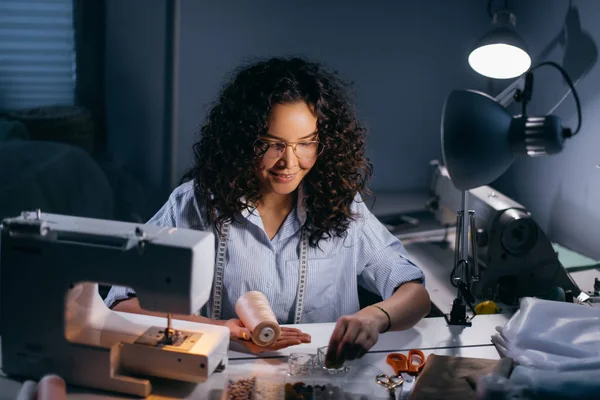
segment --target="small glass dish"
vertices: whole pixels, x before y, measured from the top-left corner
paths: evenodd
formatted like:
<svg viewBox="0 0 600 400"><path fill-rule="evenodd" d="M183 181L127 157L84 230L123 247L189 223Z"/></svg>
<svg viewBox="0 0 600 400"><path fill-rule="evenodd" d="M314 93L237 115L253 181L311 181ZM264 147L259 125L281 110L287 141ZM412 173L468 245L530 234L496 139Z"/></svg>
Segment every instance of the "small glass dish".
<svg viewBox="0 0 600 400"><path fill-rule="evenodd" d="M315 356L310 354L302 353L291 353L288 357L288 376L307 376L311 375L314 365L314 360Z"/></svg>
<svg viewBox="0 0 600 400"><path fill-rule="evenodd" d="M340 365L326 365L326 357L328 346L324 346L317 349L316 365L323 370L330 374L336 374L343 373L347 372L350 368L350 361L346 360Z"/></svg>

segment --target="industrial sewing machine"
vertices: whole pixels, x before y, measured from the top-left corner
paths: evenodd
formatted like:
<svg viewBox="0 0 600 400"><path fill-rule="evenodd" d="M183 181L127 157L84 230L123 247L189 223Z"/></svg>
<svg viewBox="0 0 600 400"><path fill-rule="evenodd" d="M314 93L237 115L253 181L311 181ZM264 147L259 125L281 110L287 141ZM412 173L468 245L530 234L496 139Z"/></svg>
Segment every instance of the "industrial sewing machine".
<svg viewBox="0 0 600 400"><path fill-rule="evenodd" d="M226 367L230 331L225 327L171 319L170 313L194 314L208 301L212 285L215 249L214 237L212 233L41 213L29 212L3 221L0 257L0 328L2 344L2 370L9 376L37 379L49 373L58 374L70 384L146 397L152 393L151 376L190 382L204 382L213 373ZM98 283L121 285L134 288L143 309L165 313L165 317L116 312L106 307L98 291Z"/></svg>
<svg viewBox="0 0 600 400"><path fill-rule="evenodd" d="M580 295L580 290L561 264L551 243L524 206L512 200L488 186L483 186L469 190L469 209L475 211L475 236L474 241L479 269L479 280L471 283L470 290L476 301L491 300L508 305L517 305L519 297L530 296L546 297L556 287L560 288L576 297ZM452 183L445 167L441 165L435 165L430 190L432 198L428 206L441 226L456 225L456 211L460 209L461 193ZM447 283L451 283L450 274L452 263L446 266L448 274ZM472 250L469 257L473 257Z"/></svg>

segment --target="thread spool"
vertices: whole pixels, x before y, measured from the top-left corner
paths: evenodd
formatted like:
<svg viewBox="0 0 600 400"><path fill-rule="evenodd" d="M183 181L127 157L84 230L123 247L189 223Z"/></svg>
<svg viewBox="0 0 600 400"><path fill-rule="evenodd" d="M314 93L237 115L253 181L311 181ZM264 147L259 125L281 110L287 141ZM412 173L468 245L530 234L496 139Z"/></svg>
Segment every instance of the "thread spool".
<svg viewBox="0 0 600 400"><path fill-rule="evenodd" d="M67 400L66 388L66 384L64 380L60 377L56 375L45 375L39 382L37 386L37 400Z"/></svg>
<svg viewBox="0 0 600 400"><path fill-rule="evenodd" d="M29 380L24 382L19 392L16 400L36 400L37 392L37 383L33 381Z"/></svg>
<svg viewBox="0 0 600 400"><path fill-rule="evenodd" d="M256 291L250 291L241 296L236 303L235 309L238 316L242 323L251 331L251 339L256 345L264 347L272 344L278 339L281 333L281 329L266 297L262 292Z"/></svg>

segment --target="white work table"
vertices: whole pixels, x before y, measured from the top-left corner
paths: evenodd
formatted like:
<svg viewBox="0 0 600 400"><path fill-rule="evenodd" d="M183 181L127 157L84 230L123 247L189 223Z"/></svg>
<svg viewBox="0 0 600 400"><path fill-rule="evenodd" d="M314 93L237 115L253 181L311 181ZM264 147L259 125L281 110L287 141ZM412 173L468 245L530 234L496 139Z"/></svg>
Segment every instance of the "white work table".
<svg viewBox="0 0 600 400"><path fill-rule="evenodd" d="M426 318L419 322L414 328L400 332L389 332L380 336L376 345L362 358L353 362L349 372L343 376L330 377L334 384L341 385L357 399L389 398L385 389L375 383L375 376L380 373L391 374L392 370L385 362L386 355L393 351L405 352L412 348L421 349L426 356L432 354L495 359L500 358L490 339L497 326L503 326L508 319L509 315L476 315L471 327L448 326L443 318ZM154 392L148 399L220 399L230 377L240 378L255 375L273 375L282 382L286 379L287 363L287 356L292 353L301 353L316 354L318 348L327 345L334 326L333 322L326 324L304 324L295 326L312 335L312 343L295 346L276 352L257 355L231 350L229 352L229 364L224 372L214 374L207 382L200 384L193 384L159 380L154 383ZM68 399L104 400L113 399L132 399L132 397L109 393L102 393L84 388L68 387ZM0 400L14 400L21 387L21 381L2 376L0 380ZM401 391L397 390L396 394L400 399Z"/></svg>

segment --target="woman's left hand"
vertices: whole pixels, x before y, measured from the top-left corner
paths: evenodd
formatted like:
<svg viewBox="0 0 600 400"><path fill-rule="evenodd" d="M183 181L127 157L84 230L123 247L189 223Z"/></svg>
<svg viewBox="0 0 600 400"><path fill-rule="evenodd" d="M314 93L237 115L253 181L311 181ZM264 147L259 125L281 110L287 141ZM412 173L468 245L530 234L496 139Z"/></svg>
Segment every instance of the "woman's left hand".
<svg viewBox="0 0 600 400"><path fill-rule="evenodd" d="M379 323L370 315L360 312L353 315L343 316L338 319L329 343L326 358L326 365L334 367L341 365L345 360L352 360L362 357L377 341L379 334Z"/></svg>
<svg viewBox="0 0 600 400"><path fill-rule="evenodd" d="M249 329L245 327L239 319L230 319L224 324L230 329L231 333L230 340L243 346L251 352L255 354L266 352L278 351L287 347L298 345L311 342L311 336L296 328L286 327L281 327L281 333L279 337L275 342L268 346L257 346L251 339L251 334Z"/></svg>

